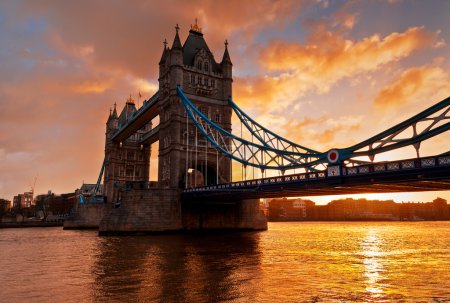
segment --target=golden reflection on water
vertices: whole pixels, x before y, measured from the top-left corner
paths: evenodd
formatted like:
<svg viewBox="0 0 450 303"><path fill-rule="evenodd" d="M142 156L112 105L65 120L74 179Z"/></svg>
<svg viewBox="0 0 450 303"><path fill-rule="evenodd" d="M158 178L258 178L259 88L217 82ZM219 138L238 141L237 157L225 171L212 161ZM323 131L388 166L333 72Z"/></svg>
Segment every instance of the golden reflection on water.
<svg viewBox="0 0 450 303"><path fill-rule="evenodd" d="M282 222L269 224L269 230L264 232L181 235L167 235L143 237L98 237L96 232L64 231L56 228L16 230L0 230L0 302L232 302L298 302L303 303L320 302L345 303L356 302L450 302L450 222Z"/></svg>
<svg viewBox="0 0 450 303"><path fill-rule="evenodd" d="M378 235L377 230L373 228L368 228L366 237L363 240L361 244L361 252L364 257L363 263L364 265L364 275L366 278L367 287L366 285L366 291L374 297L379 297L383 293L383 289L380 280L382 279L383 267L381 260L383 253L380 248L380 243L381 241Z"/></svg>

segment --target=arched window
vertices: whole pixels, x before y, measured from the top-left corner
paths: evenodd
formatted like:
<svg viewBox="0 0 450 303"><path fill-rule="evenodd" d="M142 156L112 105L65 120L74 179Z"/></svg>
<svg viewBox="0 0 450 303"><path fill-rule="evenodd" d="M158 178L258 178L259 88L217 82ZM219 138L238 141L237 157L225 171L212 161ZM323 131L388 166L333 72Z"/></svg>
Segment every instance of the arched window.
<svg viewBox="0 0 450 303"><path fill-rule="evenodd" d="M209 66L208 62L205 62L204 65L204 70L207 72L209 72Z"/></svg>
<svg viewBox="0 0 450 303"><path fill-rule="evenodd" d="M202 69L202 62L200 61L198 61L197 68L200 72Z"/></svg>

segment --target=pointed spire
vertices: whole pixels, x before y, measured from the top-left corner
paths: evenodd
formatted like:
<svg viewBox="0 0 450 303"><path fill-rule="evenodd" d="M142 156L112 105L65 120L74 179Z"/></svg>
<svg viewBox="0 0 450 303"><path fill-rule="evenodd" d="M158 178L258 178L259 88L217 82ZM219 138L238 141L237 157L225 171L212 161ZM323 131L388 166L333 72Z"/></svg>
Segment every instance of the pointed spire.
<svg viewBox="0 0 450 303"><path fill-rule="evenodd" d="M172 49L181 49L182 47L180 39L178 34L179 28L178 23L175 28L176 29L176 33L172 47Z"/></svg>
<svg viewBox="0 0 450 303"><path fill-rule="evenodd" d="M116 101L114 104L114 109L112 113L112 118L118 118L118 116L116 108Z"/></svg>
<svg viewBox="0 0 450 303"><path fill-rule="evenodd" d="M225 45L225 49L222 60L221 64L225 62L231 63L231 61L227 46L228 46L228 42L226 39L224 45Z"/></svg>
<svg viewBox="0 0 450 303"><path fill-rule="evenodd" d="M168 52L167 43L168 45L166 38L163 43L164 46L161 58L159 64L161 64L165 62L167 53Z"/></svg>

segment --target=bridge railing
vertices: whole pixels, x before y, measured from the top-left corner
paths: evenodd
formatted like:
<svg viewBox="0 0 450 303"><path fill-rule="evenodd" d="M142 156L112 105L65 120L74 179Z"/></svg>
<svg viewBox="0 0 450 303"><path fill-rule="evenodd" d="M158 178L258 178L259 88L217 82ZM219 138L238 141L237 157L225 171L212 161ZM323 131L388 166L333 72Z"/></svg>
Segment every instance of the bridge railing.
<svg viewBox="0 0 450 303"><path fill-rule="evenodd" d="M398 171L430 168L438 166L450 166L450 155L438 156L418 158L386 162L382 162L359 166L352 167L338 166L329 166L327 170L322 171L280 176L276 176L259 179L232 182L228 183L186 189L182 192L188 193L193 192L214 191L229 190L245 188L251 188L266 185L296 182L307 182L313 180L317 180L331 178L338 178L344 176L349 176L347 177L375 174Z"/></svg>

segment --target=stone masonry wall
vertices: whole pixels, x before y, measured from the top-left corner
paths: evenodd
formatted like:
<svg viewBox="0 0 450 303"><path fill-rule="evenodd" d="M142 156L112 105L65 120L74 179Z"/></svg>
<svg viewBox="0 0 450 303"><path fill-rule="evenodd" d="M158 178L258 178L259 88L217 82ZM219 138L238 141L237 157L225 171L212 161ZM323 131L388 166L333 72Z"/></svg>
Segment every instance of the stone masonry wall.
<svg viewBox="0 0 450 303"><path fill-rule="evenodd" d="M178 190L162 189L148 189L144 190L138 190L126 191L122 193L122 199L120 207L114 209L101 220L99 230L100 235L148 232L165 232L178 230L182 230L181 216L180 194Z"/></svg>
<svg viewBox="0 0 450 303"><path fill-rule="evenodd" d="M267 221L264 215L259 212L259 202L256 198L252 200L231 201L228 203L211 203L211 201L203 203L187 202L183 203L183 224L185 229L190 230L209 230L218 229L251 230L267 230Z"/></svg>
<svg viewBox="0 0 450 303"><path fill-rule="evenodd" d="M106 213L112 209L111 204L77 204L77 208L74 217L64 221L64 229L98 229L101 220Z"/></svg>
<svg viewBox="0 0 450 303"><path fill-rule="evenodd" d="M267 230L267 220L259 211L259 203L258 199L235 201L227 203L213 203L209 201L204 203L186 202L181 203L179 190L165 189L147 189L126 191L122 193L122 201L120 207L113 209L104 216L99 225L99 235L138 233L172 232L185 230L189 231L204 230Z"/></svg>

